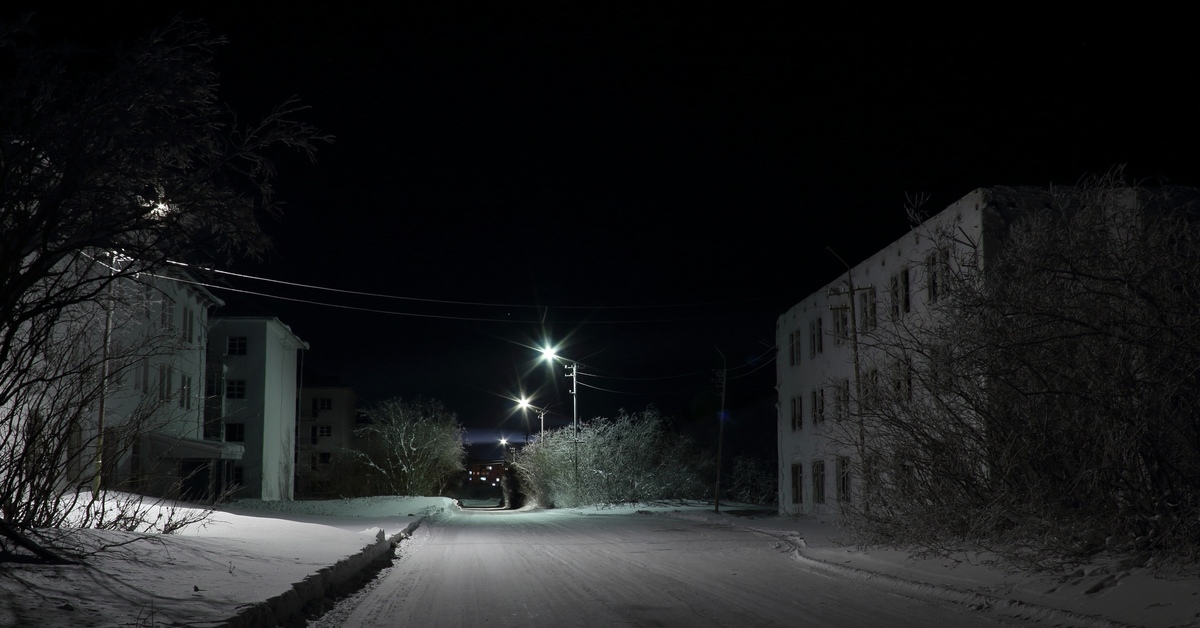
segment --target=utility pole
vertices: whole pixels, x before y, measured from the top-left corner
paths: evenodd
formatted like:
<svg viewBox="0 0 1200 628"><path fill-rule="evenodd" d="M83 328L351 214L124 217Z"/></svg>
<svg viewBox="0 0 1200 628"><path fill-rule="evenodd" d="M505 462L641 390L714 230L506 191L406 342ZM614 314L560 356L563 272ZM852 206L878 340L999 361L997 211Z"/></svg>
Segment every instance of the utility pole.
<svg viewBox="0 0 1200 628"><path fill-rule="evenodd" d="M719 514L721 489L721 479L723 450L723 435L725 419L725 398L727 377L726 362L724 356L717 347L717 352L722 358L722 368L715 372L716 378L716 382L720 390L721 396L721 401L720 410L718 414L719 432L718 438L717 467L715 488L714 492L715 512Z"/></svg>
<svg viewBox="0 0 1200 628"><path fill-rule="evenodd" d="M105 323L102 340L102 356L100 392L98 404L96 453L95 460L95 472L92 483L91 490L94 501L99 498L102 481L103 458L106 404L110 372L110 340L112 329L113 302L112 291L112 284L117 262L116 253L111 253L108 284L105 286L106 296L104 303L105 315Z"/></svg>
<svg viewBox="0 0 1200 628"><path fill-rule="evenodd" d="M579 428L577 391L578 387L577 370L578 367L577 362L571 362L567 367L567 375L571 376L572 386L570 392L572 396L573 415L574 467L576 498L579 499Z"/></svg>

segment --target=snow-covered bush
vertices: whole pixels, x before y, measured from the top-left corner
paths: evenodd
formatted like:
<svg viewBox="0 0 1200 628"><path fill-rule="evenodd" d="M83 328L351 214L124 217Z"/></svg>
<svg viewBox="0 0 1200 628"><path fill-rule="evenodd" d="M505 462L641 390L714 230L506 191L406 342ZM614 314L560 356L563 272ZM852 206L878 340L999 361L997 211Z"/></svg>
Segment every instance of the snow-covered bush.
<svg viewBox="0 0 1200 628"><path fill-rule="evenodd" d="M598 419L582 424L577 442L570 427L547 431L542 438L510 454L508 465L514 469L522 492L533 501L547 507L563 507L607 503L626 503L662 499L703 497L708 489L704 475L711 463L707 457L701 455L690 439L671 432L665 420L654 408L641 413L621 413L614 419Z"/></svg>

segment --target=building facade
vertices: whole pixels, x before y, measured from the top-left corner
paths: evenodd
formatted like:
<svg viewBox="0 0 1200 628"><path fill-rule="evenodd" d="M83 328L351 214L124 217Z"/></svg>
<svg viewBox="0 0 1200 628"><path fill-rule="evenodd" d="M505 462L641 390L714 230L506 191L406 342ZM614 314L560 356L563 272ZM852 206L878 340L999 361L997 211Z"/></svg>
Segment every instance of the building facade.
<svg viewBox="0 0 1200 628"><path fill-rule="evenodd" d="M1049 189L998 187L974 190L796 304L777 319L777 434L779 469L778 500L780 513L837 516L846 505L862 498L860 451L871 438L859 416L862 406L883 385L893 394L905 395L906 371L911 374L912 364L897 364L897 358L859 341L866 336L887 333L885 327L920 331L919 321L942 294L951 266L969 261L982 267L988 252L998 246L1007 223L1015 214L1046 205L1050 199ZM911 394L912 381L909 374L907 394Z"/></svg>
<svg viewBox="0 0 1200 628"><path fill-rule="evenodd" d="M330 482L333 465L349 449L356 449L356 429L366 424L366 417L358 411L356 394L351 388L343 386L304 387L301 392L300 413L297 441L297 463L296 494L298 498L313 498L332 497Z"/></svg>
<svg viewBox="0 0 1200 628"><path fill-rule="evenodd" d="M289 327L273 317L216 317L210 326L208 344L213 367L208 370L210 393L224 407L210 414L221 417L225 441L244 444L245 453L234 469L234 478L239 487L236 497L270 500L290 500L294 498L296 439L299 403L301 351L309 348L308 344L295 335Z"/></svg>
<svg viewBox="0 0 1200 628"><path fill-rule="evenodd" d="M93 424L80 426L79 441L96 443L100 456L76 461L91 468L79 470L82 475L98 473L102 487L165 497L209 502L219 498L230 486L234 466L244 453L241 444L227 442L205 429L204 400L207 330L211 309L224 303L194 282L183 272L164 272L157 276L146 274L116 279L107 293L111 309L98 340L107 356L108 382L96 407Z"/></svg>

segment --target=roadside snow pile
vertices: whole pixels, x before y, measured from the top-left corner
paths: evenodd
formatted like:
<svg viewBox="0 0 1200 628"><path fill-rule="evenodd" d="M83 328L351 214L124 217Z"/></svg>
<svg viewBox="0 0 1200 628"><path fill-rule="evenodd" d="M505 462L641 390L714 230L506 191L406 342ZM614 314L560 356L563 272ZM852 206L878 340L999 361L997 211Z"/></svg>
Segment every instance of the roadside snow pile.
<svg viewBox="0 0 1200 628"><path fill-rule="evenodd" d="M453 508L453 500L443 497L422 497L376 496L356 498L302 501L266 501L250 499L236 500L220 508L230 512L253 511L264 513L297 514L323 516L372 518L379 517L398 517L430 515Z"/></svg>

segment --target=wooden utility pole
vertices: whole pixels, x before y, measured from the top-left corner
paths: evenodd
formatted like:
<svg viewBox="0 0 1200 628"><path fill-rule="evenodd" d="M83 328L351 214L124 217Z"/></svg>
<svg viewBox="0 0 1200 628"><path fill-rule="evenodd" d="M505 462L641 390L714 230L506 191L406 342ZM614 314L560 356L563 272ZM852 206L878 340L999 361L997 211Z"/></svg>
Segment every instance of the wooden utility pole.
<svg viewBox="0 0 1200 628"><path fill-rule="evenodd" d="M725 411L725 397L727 377L726 363L724 355L717 349L718 354L722 356L722 369L716 372L716 378L721 394L721 401L720 410L718 414L719 429L717 459L717 467L715 489L714 494L715 508L715 512L719 513L721 489L721 480L723 448L723 434L725 419L724 415Z"/></svg>

